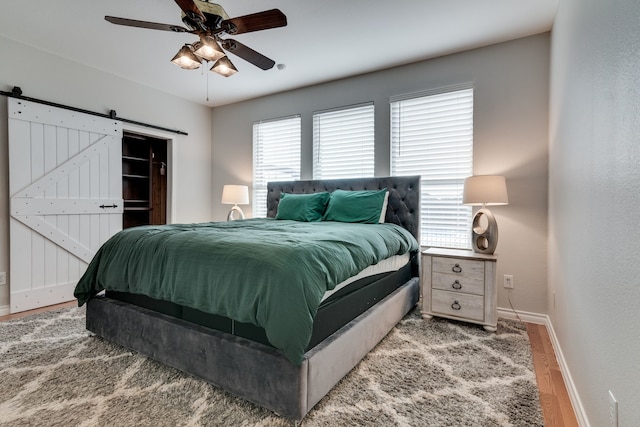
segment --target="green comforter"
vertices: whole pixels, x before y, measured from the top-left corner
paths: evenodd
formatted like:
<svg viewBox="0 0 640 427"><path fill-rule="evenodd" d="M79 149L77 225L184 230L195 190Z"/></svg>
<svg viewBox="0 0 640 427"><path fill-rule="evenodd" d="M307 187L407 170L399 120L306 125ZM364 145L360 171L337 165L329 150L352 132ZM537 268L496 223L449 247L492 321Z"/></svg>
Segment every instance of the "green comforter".
<svg viewBox="0 0 640 427"><path fill-rule="evenodd" d="M392 224L353 224L333 222L317 222L311 223L269 219L249 219L237 221L138 227L124 230L115 235L100 248L73 292L80 306L103 289L143 294L157 299L170 301L210 313L223 315L240 322L248 322L264 328L271 345L282 350L292 363L300 364L311 336L313 319L324 293L351 276L387 257L418 249L418 243L407 230Z"/></svg>

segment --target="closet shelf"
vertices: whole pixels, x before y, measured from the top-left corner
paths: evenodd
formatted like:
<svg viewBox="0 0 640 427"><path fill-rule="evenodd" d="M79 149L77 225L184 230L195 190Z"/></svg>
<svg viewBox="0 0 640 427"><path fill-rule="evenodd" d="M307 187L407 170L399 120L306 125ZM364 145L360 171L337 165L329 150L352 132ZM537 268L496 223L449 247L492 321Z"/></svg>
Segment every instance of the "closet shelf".
<svg viewBox="0 0 640 427"><path fill-rule="evenodd" d="M123 160L127 160L143 162L147 162L150 160L147 158L139 157L127 155L123 155L122 158Z"/></svg>
<svg viewBox="0 0 640 427"><path fill-rule="evenodd" d="M151 211L152 209L153 208L147 207L124 207L124 211Z"/></svg>

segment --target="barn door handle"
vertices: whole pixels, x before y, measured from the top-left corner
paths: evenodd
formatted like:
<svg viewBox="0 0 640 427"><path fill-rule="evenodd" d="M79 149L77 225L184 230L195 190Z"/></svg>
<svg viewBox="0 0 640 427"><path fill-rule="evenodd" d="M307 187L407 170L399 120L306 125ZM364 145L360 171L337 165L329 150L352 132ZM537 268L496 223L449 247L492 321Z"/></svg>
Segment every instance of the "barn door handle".
<svg viewBox="0 0 640 427"><path fill-rule="evenodd" d="M115 208L119 207L115 204L109 205L103 205L105 204L98 206L103 209L108 208Z"/></svg>

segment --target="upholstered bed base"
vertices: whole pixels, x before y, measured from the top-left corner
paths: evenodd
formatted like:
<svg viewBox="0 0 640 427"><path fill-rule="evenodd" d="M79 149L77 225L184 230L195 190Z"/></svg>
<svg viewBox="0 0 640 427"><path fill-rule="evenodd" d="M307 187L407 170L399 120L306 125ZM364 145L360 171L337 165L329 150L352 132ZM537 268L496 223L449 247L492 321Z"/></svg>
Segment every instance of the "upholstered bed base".
<svg viewBox="0 0 640 427"><path fill-rule="evenodd" d="M277 349L239 337L216 331L140 307L105 297L97 297L88 301L87 320L87 329L107 339L209 382L227 391L271 410L278 414L292 419L301 420L313 406L317 403L417 304L419 293L419 280L415 276L383 300L306 353L301 366L292 365Z"/></svg>

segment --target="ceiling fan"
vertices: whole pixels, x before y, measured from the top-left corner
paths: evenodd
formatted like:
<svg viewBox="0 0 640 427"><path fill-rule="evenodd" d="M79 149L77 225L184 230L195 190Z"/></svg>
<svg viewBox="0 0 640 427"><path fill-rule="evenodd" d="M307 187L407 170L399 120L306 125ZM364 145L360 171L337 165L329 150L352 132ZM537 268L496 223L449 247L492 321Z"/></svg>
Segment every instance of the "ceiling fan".
<svg viewBox="0 0 640 427"><path fill-rule="evenodd" d="M220 5L204 0L175 0L182 11L182 21L187 27L109 16L105 16L105 20L113 24L159 30L196 34L200 39L192 44L185 44L174 57L171 61L184 69L198 69L205 60L215 62L210 70L227 77L235 74L238 70L229 59L224 51L228 51L262 69L267 70L273 67L275 62L271 59L235 40L221 37L225 35L235 35L286 26L287 22L286 17L278 8L234 18L230 18Z"/></svg>

